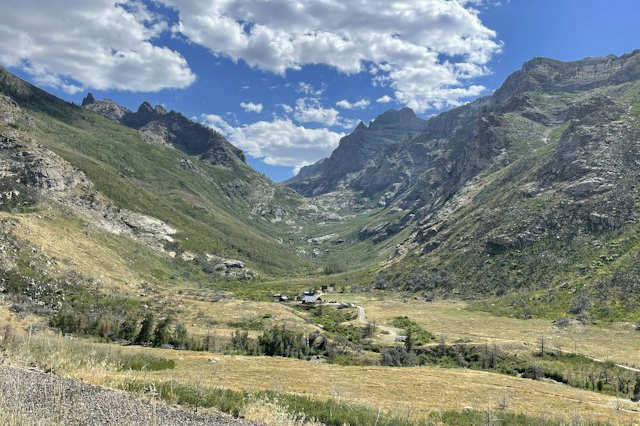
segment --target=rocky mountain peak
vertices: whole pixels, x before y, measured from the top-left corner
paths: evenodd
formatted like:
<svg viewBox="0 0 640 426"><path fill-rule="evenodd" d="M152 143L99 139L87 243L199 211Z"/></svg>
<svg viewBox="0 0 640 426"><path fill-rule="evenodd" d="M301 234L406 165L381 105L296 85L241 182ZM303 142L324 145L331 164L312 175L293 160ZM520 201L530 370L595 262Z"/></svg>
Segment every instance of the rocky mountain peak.
<svg viewBox="0 0 640 426"><path fill-rule="evenodd" d="M151 114L155 112L155 110L152 105L148 102L144 101L139 107L137 111L138 114L146 114L151 113Z"/></svg>
<svg viewBox="0 0 640 426"><path fill-rule="evenodd" d="M390 109L379 116L373 121L369 127L369 129L376 130L392 128L400 128L414 130L424 129L427 121L418 118L413 110L407 107L405 107L399 110Z"/></svg>
<svg viewBox="0 0 640 426"><path fill-rule="evenodd" d="M82 102L82 106L85 106L90 105L96 103L96 99L95 98L91 92L89 92Z"/></svg>
<svg viewBox="0 0 640 426"><path fill-rule="evenodd" d="M567 62L543 57L534 58L524 63L521 69L510 75L502 86L496 91L495 96L498 101L503 101L516 94L521 94L525 92L538 91L555 92L588 90L608 85L625 83L640 78L640 49L627 54L619 56L611 55L604 57L591 57L580 60Z"/></svg>
<svg viewBox="0 0 640 426"><path fill-rule="evenodd" d="M404 143L426 130L427 122L421 119L409 108L403 108L399 110L389 110L379 116L367 127L364 123L360 122L354 131L341 139L338 147L328 159L324 159L310 166L303 168L298 175L288 180L284 184L305 195L313 195L324 194L345 187L360 188L369 184L366 178L357 178L355 173L363 172L367 176L366 168L374 169L381 164L381 157L388 148L395 145Z"/></svg>

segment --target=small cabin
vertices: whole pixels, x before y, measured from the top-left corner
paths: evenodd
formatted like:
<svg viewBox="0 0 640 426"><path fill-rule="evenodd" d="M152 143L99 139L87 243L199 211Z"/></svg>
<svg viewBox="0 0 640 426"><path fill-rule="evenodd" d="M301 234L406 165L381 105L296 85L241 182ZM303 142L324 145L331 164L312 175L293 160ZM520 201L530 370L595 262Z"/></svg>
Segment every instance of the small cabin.
<svg viewBox="0 0 640 426"><path fill-rule="evenodd" d="M309 295L302 298L302 304L315 304L320 302L323 300L318 296L311 296Z"/></svg>

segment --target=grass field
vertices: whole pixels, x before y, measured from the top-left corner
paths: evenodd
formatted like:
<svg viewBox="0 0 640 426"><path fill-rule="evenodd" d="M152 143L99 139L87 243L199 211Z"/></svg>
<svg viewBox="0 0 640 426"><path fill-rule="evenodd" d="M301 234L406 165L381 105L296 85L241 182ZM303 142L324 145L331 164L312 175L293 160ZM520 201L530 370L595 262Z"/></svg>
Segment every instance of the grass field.
<svg viewBox="0 0 640 426"><path fill-rule="evenodd" d="M567 329L555 327L551 320L534 318L527 320L497 316L485 312L468 310L468 304L460 301L439 301L427 303L421 301L409 300L405 303L398 297L382 295L377 299L360 295L354 295L349 298L355 300L366 308L368 319L379 323L391 325L394 317L407 316L431 333L444 336L449 343L461 340L476 343L523 344L530 348L537 347L539 340L543 335L548 345L568 351L574 351L600 359L613 361L632 366L640 366L640 334L632 324L622 323L600 326L571 324Z"/></svg>
<svg viewBox="0 0 640 426"><path fill-rule="evenodd" d="M176 367L154 371L140 371L115 368L107 362L63 362L65 358L76 359L68 354L80 353L66 339L55 338L45 346L49 349L30 356L39 357L39 362L51 366L57 372L94 383L118 388L134 381L159 384L172 380L176 385L189 385L199 387L215 387L240 391L249 390L253 392L268 390L283 394L297 394L321 401L329 399L386 410L397 415L419 420L434 412L459 411L466 409L518 412L537 417L570 420L578 418L610 422L616 424L632 424L640 415L640 407L635 404L604 395L576 389L553 383L523 379L479 371L425 367L405 368L373 367L347 367L273 357L228 356L215 354L134 347L119 348L115 353L110 345L95 344L95 352L119 358L145 355L148 359L173 360Z"/></svg>

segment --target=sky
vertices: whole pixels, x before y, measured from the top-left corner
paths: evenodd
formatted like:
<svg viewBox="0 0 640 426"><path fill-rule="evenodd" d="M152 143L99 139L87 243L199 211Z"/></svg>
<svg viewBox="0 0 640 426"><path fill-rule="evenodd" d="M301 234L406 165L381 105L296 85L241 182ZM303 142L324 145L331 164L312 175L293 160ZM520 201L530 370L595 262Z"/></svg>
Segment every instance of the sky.
<svg viewBox="0 0 640 426"><path fill-rule="evenodd" d="M172 0L5 0L0 20L0 64L21 77L68 101L79 103L88 91L135 110L144 100L173 109L220 132L246 153L250 165L278 182L290 178L303 166L328 156L336 148L341 137L351 132L361 120L366 123L390 108L410 107L423 118L490 94L525 61L538 56L567 60L627 53L640 48L640 2L634 0Z"/></svg>

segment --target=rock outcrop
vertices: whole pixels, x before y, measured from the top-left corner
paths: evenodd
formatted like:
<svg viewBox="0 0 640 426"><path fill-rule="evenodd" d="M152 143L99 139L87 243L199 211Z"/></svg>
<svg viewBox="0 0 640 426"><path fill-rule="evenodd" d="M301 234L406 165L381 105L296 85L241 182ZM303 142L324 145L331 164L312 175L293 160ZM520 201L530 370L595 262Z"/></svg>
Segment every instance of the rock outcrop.
<svg viewBox="0 0 640 426"><path fill-rule="evenodd" d="M127 115L131 114L131 111L125 107L119 105L109 99L105 99L98 102L90 92L82 101L82 106L87 109L102 115L111 120L119 122Z"/></svg>

